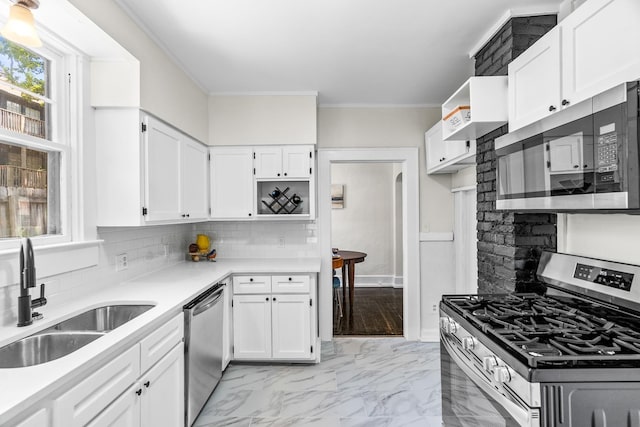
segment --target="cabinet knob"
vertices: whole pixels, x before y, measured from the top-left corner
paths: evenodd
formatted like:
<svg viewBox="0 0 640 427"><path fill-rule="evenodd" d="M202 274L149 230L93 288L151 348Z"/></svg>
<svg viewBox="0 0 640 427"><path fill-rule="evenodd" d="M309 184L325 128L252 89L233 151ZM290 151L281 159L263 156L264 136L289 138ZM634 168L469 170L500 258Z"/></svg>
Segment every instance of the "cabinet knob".
<svg viewBox="0 0 640 427"><path fill-rule="evenodd" d="M189 218L190 216L190 214L186 214L186 217Z"/></svg>
<svg viewBox="0 0 640 427"><path fill-rule="evenodd" d="M550 105L548 109L551 113L552 112L556 110L556 107L552 105Z"/></svg>
<svg viewBox="0 0 640 427"><path fill-rule="evenodd" d="M255 279L251 278L249 280L250 282L254 282L252 281Z"/></svg>
<svg viewBox="0 0 640 427"><path fill-rule="evenodd" d="M565 106L570 104L570 101L566 99L563 99L561 103L564 107Z"/></svg>
<svg viewBox="0 0 640 427"><path fill-rule="evenodd" d="M264 300L269 301L269 297L265 297L267 298Z"/></svg>
<svg viewBox="0 0 640 427"><path fill-rule="evenodd" d="M184 214L180 215L184 218L187 216Z"/></svg>
<svg viewBox="0 0 640 427"><path fill-rule="evenodd" d="M144 384L144 385L147 389L150 385L150 381L146 381Z"/></svg>
<svg viewBox="0 0 640 427"><path fill-rule="evenodd" d="M140 396L142 393L142 389L139 389L135 391L136 395Z"/></svg>
<svg viewBox="0 0 640 427"><path fill-rule="evenodd" d="M287 173L285 171L284 176L287 176Z"/></svg>
<svg viewBox="0 0 640 427"><path fill-rule="evenodd" d="M277 173L278 178L281 174L279 173Z"/></svg>
<svg viewBox="0 0 640 427"><path fill-rule="evenodd" d="M273 297L273 301L276 301L276 299L277 298Z"/></svg>
<svg viewBox="0 0 640 427"><path fill-rule="evenodd" d="M290 281L292 281L292 278L290 277L287 279Z"/></svg>
<svg viewBox="0 0 640 427"><path fill-rule="evenodd" d="M248 216L252 216L252 213L249 213Z"/></svg>
<svg viewBox="0 0 640 427"><path fill-rule="evenodd" d="M579 167L579 165L574 165L573 167L576 169L580 168Z"/></svg>

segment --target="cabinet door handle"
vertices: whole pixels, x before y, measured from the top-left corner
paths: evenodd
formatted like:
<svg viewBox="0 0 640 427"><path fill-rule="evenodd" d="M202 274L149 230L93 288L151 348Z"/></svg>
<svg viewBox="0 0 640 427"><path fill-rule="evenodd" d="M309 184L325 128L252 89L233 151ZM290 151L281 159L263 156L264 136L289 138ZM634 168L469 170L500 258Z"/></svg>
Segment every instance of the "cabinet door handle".
<svg viewBox="0 0 640 427"><path fill-rule="evenodd" d="M139 389L135 391L136 395L140 396L142 393L142 389Z"/></svg>
<svg viewBox="0 0 640 427"><path fill-rule="evenodd" d="M148 388L149 388L150 384L150 381L146 381L144 384L145 387Z"/></svg>
<svg viewBox="0 0 640 427"><path fill-rule="evenodd" d="M269 301L269 297L266 297L266 301Z"/></svg>
<svg viewBox="0 0 640 427"><path fill-rule="evenodd" d="M284 176L287 176L287 173L285 171Z"/></svg>
<svg viewBox="0 0 640 427"><path fill-rule="evenodd" d="M550 105L548 109L551 113L552 112L556 110L556 107L552 105Z"/></svg>
<svg viewBox="0 0 640 427"><path fill-rule="evenodd" d="M190 214L186 214L186 217L189 218L190 216Z"/></svg>
<svg viewBox="0 0 640 427"><path fill-rule="evenodd" d="M290 281L292 281L292 278L290 277L287 279Z"/></svg>
<svg viewBox="0 0 640 427"><path fill-rule="evenodd" d="M570 101L566 99L563 99L561 103L564 107L565 106L570 104Z"/></svg>
<svg viewBox="0 0 640 427"><path fill-rule="evenodd" d="M251 278L249 280L250 282L254 282L252 281L255 279Z"/></svg>
<svg viewBox="0 0 640 427"><path fill-rule="evenodd" d="M276 301L276 299L277 298L273 297L273 301Z"/></svg>
<svg viewBox="0 0 640 427"><path fill-rule="evenodd" d="M574 165L574 168L578 169L579 167L579 165Z"/></svg>
<svg viewBox="0 0 640 427"><path fill-rule="evenodd" d="M184 214L181 215L184 219L186 215Z"/></svg>
<svg viewBox="0 0 640 427"><path fill-rule="evenodd" d="M248 216L252 216L252 213L249 213Z"/></svg>
<svg viewBox="0 0 640 427"><path fill-rule="evenodd" d="M279 173L277 173L278 178L281 174Z"/></svg>

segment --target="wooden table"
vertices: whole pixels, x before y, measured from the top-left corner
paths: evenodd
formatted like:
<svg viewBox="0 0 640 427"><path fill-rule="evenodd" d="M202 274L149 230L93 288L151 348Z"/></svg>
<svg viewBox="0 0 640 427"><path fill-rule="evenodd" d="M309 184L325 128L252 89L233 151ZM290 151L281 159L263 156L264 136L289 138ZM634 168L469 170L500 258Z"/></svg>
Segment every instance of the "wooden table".
<svg viewBox="0 0 640 427"><path fill-rule="evenodd" d="M349 288L349 306L353 307L355 281L355 264L358 263L363 262L367 254L362 252L343 250L338 250L337 253L344 261L342 268L343 294L343 301L346 301L346 289L347 283ZM347 268L348 270L348 277L347 274Z"/></svg>

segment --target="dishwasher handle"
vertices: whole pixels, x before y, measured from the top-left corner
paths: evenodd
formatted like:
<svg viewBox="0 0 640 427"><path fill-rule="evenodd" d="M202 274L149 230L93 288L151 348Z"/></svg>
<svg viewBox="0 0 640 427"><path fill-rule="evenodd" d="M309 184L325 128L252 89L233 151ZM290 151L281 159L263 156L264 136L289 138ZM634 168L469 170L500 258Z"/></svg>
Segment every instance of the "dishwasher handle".
<svg viewBox="0 0 640 427"><path fill-rule="evenodd" d="M224 287L217 290L208 297L196 305L192 309L192 317L195 317L200 314L208 310L216 304L221 298L224 291Z"/></svg>

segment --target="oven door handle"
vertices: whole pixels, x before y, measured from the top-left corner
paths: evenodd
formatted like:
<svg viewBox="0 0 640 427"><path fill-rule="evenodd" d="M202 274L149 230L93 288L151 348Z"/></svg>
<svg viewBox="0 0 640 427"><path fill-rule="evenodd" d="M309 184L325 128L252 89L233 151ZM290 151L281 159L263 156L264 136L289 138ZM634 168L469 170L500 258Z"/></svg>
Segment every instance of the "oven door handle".
<svg viewBox="0 0 640 427"><path fill-rule="evenodd" d="M449 342L448 338L441 335L441 342L445 347L448 354L459 368L463 370L466 375L487 394L502 407L517 421L520 426L533 427L540 427L540 415L539 410L528 408L526 409L512 401L497 390L492 383L486 380L476 369L472 362L467 360L458 354L456 347Z"/></svg>

